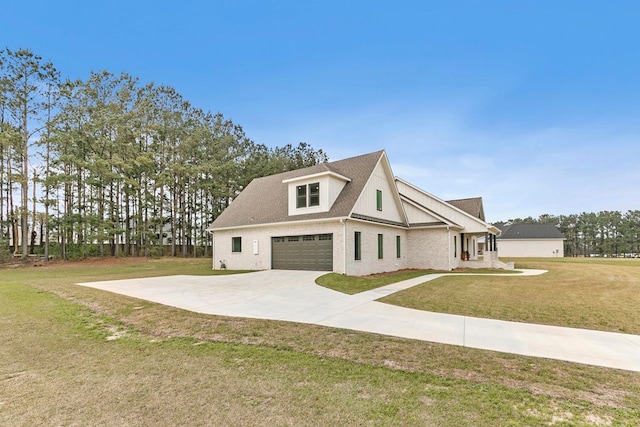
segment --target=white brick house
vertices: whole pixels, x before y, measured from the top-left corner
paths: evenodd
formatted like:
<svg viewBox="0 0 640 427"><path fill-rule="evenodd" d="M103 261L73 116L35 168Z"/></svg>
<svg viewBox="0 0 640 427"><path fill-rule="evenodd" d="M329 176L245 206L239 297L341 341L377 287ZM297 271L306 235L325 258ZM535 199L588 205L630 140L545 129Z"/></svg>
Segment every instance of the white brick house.
<svg viewBox="0 0 640 427"><path fill-rule="evenodd" d="M450 270L460 267L508 267L499 262L491 244L499 230L485 222L481 198L475 198L446 202L394 176L384 150L373 153L256 179L250 183L208 229L213 235L213 267L250 270L275 269L324 270L350 275L365 275L408 268ZM479 257L477 240L484 236L489 244L483 258Z"/></svg>

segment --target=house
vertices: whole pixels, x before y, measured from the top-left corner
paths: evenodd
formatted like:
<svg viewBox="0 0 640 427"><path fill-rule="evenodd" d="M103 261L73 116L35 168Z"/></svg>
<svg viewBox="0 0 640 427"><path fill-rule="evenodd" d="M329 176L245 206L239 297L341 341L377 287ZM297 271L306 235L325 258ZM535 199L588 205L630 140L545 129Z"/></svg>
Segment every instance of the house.
<svg viewBox="0 0 640 427"><path fill-rule="evenodd" d="M358 276L409 268L450 270L460 267L513 268L498 261L495 243L499 229L486 223L481 198L446 202L393 175L385 150L368 154L256 179L250 183L207 229L213 236L214 268L257 270L270 269L320 270ZM478 255L477 243L480 236L486 236L490 245L483 258Z"/></svg>
<svg viewBox="0 0 640 427"><path fill-rule="evenodd" d="M555 225L551 224L527 223L520 224L502 223L496 223L496 227L500 228L502 232L497 240L501 256L508 257L564 257L564 236Z"/></svg>

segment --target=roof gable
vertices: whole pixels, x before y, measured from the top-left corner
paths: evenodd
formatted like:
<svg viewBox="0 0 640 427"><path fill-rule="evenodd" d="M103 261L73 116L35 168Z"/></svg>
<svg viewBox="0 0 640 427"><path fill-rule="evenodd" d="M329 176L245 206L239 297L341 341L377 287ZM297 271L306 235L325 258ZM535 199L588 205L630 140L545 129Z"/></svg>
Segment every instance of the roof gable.
<svg viewBox="0 0 640 427"><path fill-rule="evenodd" d="M475 215L459 207L452 203L444 201L433 195L399 178L396 178L398 189L402 198L405 203L411 202L426 212L435 213L448 225L456 226L469 232L480 233L489 231L494 233L499 230L491 226L478 216L482 211L481 207L482 203L480 198L465 199L473 202L465 203L465 207L473 204L474 208L473 212L479 214ZM413 224L409 225L418 226Z"/></svg>
<svg viewBox="0 0 640 427"><path fill-rule="evenodd" d="M350 214L350 217L375 221L380 221L385 223L406 226L407 222L406 214L395 183L395 178L391 169L386 153L383 153L369 177L367 182L363 188ZM378 200L382 204L378 210Z"/></svg>
<svg viewBox="0 0 640 427"><path fill-rule="evenodd" d="M472 198L460 199L454 200L450 200L446 202L469 214L484 221L485 221L485 217L484 212L482 198L480 197L476 197Z"/></svg>
<svg viewBox="0 0 640 427"><path fill-rule="evenodd" d="M407 220L411 227L442 226L449 226L458 227L458 225L430 210L426 207L414 201L403 196L401 196L406 214L407 214Z"/></svg>
<svg viewBox="0 0 640 427"><path fill-rule="evenodd" d="M333 162L320 164L310 167L259 178L254 179L210 225L210 230L296 221L346 217L350 214L363 189L381 158L385 155L384 150ZM324 173L329 172L349 179L331 207L328 211L291 216L288 213L288 183L297 179Z"/></svg>

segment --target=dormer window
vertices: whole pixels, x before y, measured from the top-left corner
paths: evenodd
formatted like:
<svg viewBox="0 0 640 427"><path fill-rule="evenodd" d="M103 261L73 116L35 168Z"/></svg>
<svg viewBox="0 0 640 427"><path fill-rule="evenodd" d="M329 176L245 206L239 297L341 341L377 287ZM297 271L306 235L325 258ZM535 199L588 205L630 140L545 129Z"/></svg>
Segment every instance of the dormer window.
<svg viewBox="0 0 640 427"><path fill-rule="evenodd" d="M287 194L288 214L292 216L295 215L302 215L315 214L329 211L344 188L351 180L344 176L331 171L323 171L318 173L309 175L299 176L283 180L282 183L287 185Z"/></svg>
<svg viewBox="0 0 640 427"><path fill-rule="evenodd" d="M320 186L319 182L303 185L296 186L296 208L300 208L311 207L320 205Z"/></svg>
<svg viewBox="0 0 640 427"><path fill-rule="evenodd" d="M301 185L296 187L296 208L303 208L307 206L307 185Z"/></svg>
<svg viewBox="0 0 640 427"><path fill-rule="evenodd" d="M311 183L313 184L309 184L309 206L319 206L320 204L320 187L319 183Z"/></svg>

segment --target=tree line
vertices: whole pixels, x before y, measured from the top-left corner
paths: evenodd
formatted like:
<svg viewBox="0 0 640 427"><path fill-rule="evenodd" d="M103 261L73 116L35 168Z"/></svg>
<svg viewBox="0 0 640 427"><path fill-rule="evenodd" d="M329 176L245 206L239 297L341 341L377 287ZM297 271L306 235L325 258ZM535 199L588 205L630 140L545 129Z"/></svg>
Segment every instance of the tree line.
<svg viewBox="0 0 640 427"><path fill-rule="evenodd" d="M630 210L625 213L617 211L602 211L595 213L586 213L556 216L547 214L542 215L536 219L530 217L522 219L518 218L508 222L517 223L548 223L557 226L564 235L566 239L564 244L565 256L640 257L640 210Z"/></svg>
<svg viewBox="0 0 640 427"><path fill-rule="evenodd" d="M126 73L114 74L108 71L91 72L86 80L63 79L54 65L27 49L13 50L6 48L0 52L0 238L0 255L40 253L70 258L93 256L141 256L160 255L187 256L208 255L211 239L205 229L253 178L308 166L327 161L326 154L303 142L270 148L252 141L238 124L218 113L208 112L194 106L172 87L153 83L141 83L138 78Z"/></svg>

